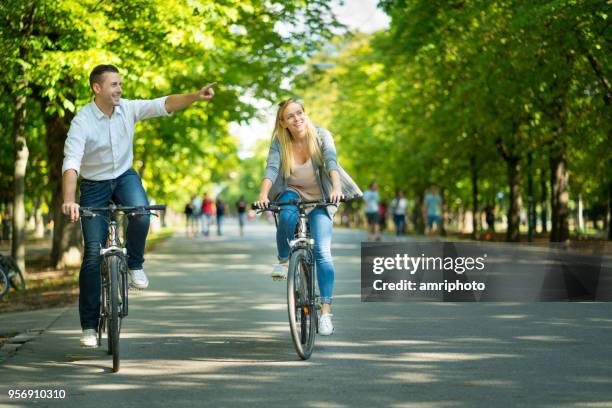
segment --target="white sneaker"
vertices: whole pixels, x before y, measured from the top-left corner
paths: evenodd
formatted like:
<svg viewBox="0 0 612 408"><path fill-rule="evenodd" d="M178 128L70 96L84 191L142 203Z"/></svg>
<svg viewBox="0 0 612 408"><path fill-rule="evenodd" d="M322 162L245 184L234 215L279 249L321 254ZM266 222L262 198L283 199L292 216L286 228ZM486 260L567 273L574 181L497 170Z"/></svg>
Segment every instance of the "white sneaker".
<svg viewBox="0 0 612 408"><path fill-rule="evenodd" d="M334 331L334 327L332 323L331 318L334 314L327 314L321 315L319 318L318 328L318 332L320 335L327 336L332 335Z"/></svg>
<svg viewBox="0 0 612 408"><path fill-rule="evenodd" d="M94 348L98 347L98 342L97 333L95 329L83 329L82 332L80 339L80 343L81 347L88 348Z"/></svg>
<svg viewBox="0 0 612 408"><path fill-rule="evenodd" d="M137 269L133 270L129 270L130 285L138 289L145 289L149 286L149 281L143 269Z"/></svg>
<svg viewBox="0 0 612 408"><path fill-rule="evenodd" d="M288 263L280 264L274 264L273 267L272 275L273 280L283 280L287 279L288 267Z"/></svg>

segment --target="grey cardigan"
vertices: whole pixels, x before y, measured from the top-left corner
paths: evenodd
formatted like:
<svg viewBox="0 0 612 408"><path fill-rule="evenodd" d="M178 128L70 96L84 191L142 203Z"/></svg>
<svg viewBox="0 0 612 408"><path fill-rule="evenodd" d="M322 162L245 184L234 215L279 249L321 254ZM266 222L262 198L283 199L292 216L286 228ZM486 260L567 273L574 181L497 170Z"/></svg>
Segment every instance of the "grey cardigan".
<svg viewBox="0 0 612 408"><path fill-rule="evenodd" d="M313 161L315 172L321 191L323 197L328 197L332 189L332 184L330 173L333 169L339 172L340 177L342 194L346 197L351 198L361 197L363 193L352 179L340 166L337 161L337 157L335 145L331 133L326 129L315 126L324 161L322 166ZM264 175L264 179L268 179L272 181L272 186L267 197L272 201L287 189L287 181L284 176L280 175L281 162L280 145L279 140L275 138L271 144L268 156L267 163ZM337 210L337 206L328 206L327 209L331 218Z"/></svg>

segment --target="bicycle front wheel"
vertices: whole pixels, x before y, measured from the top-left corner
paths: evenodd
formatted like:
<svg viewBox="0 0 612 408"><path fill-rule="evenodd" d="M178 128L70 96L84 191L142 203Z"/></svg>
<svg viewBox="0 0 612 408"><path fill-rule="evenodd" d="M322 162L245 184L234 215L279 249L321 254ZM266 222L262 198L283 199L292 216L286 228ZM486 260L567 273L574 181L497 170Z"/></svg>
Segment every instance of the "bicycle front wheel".
<svg viewBox="0 0 612 408"><path fill-rule="evenodd" d="M120 314L121 306L121 293L123 285L123 274L121 273L122 259L118 256L112 255L107 260L110 271L110 312L108 329L109 333L109 344L110 342L113 358L113 372L118 372L120 365L120 349L119 344L121 324L121 318Z"/></svg>
<svg viewBox="0 0 612 408"><path fill-rule="evenodd" d="M294 251L291 255L288 271L287 290L288 312L290 330L294 347L298 355L304 360L310 358L314 347L317 320L314 302L313 283L312 285L313 272L309 254L307 250L302 248Z"/></svg>

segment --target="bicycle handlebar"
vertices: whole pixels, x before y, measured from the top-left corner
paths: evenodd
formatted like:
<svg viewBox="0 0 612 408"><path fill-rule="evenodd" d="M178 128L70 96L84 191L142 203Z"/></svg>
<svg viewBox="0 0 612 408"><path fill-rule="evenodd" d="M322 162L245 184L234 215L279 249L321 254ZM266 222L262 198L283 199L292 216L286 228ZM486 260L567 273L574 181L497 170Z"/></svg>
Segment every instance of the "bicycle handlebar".
<svg viewBox="0 0 612 408"><path fill-rule="evenodd" d="M90 217L96 216L98 212L110 212L114 213L116 212L145 214L151 211L166 211L166 205L137 206L122 206L110 205L106 207L79 207L79 212L81 216Z"/></svg>
<svg viewBox="0 0 612 408"><path fill-rule="evenodd" d="M311 206L319 208L324 208L331 205L336 205L336 203L325 200L304 200L299 199L295 200L290 200L282 202L274 202L272 201L268 203L268 207L264 208L260 208L256 203L252 203L251 206L254 209L262 211L280 211L280 207L288 205L294 205L298 207L307 207ZM342 203L356 197L343 197L339 202Z"/></svg>

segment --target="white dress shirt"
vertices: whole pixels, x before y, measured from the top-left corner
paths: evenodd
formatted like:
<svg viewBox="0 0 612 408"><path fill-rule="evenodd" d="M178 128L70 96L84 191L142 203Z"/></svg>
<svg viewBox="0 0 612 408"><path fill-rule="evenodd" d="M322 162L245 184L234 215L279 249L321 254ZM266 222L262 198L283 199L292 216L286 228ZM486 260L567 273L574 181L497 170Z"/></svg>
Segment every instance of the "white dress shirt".
<svg viewBox="0 0 612 408"><path fill-rule="evenodd" d="M73 169L83 178L96 181L115 179L133 166L133 145L135 125L137 121L158 116L170 116L165 107L166 96L157 99L147 100L134 100L120 99L119 105L115 107L111 117L106 116L93 101L84 106L73 119L65 142L62 174L69 169Z"/></svg>

